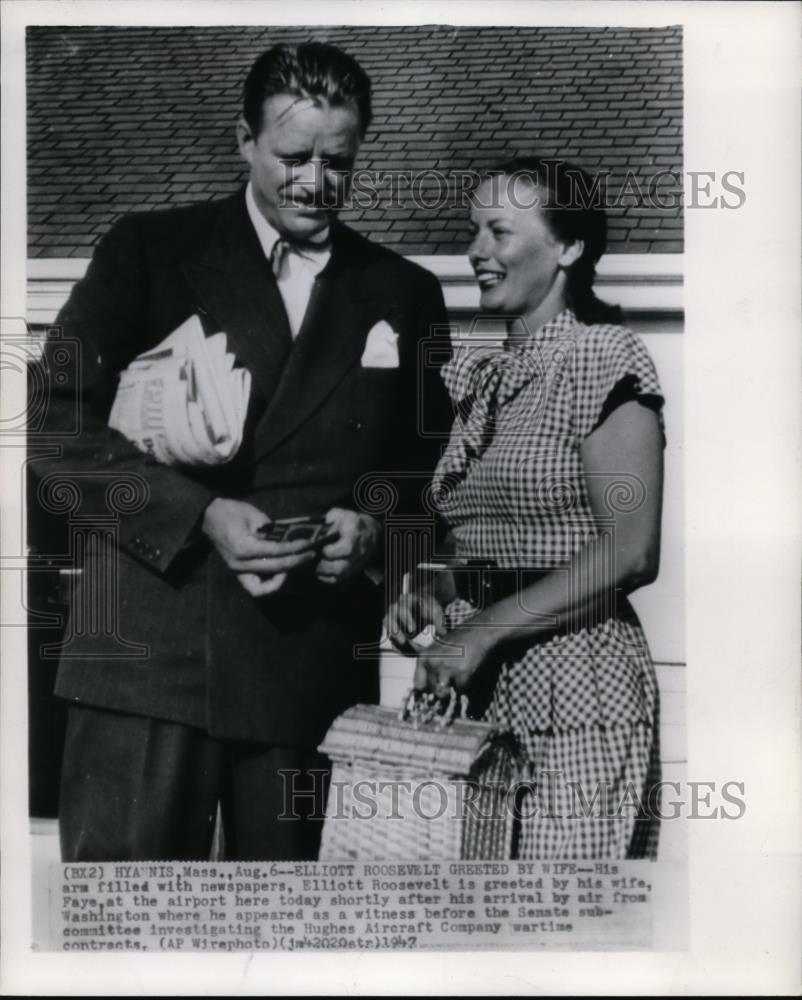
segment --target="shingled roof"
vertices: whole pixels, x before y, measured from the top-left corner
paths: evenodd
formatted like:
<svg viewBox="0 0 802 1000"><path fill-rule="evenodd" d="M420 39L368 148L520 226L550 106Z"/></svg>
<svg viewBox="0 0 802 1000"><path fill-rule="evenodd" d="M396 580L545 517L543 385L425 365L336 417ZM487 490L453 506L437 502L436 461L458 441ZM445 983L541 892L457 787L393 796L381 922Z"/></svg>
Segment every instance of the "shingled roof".
<svg viewBox="0 0 802 1000"><path fill-rule="evenodd" d="M275 42L298 42L312 38L331 41L354 55L370 74L374 87L374 122L360 153L359 166L378 180L378 204L350 209L345 218L374 239L407 254L458 254L467 244L466 213L452 188L429 172L415 190L431 208L411 204L408 179L423 171L453 172L480 169L508 156L538 151L569 158L589 170L606 172L608 192L619 193L629 173L643 192L657 172L682 170L682 115L681 32L680 28L468 27L427 26L377 27L340 26L315 28L239 27L31 27L27 36L29 257L89 257L97 240L120 214L219 197L241 186L246 174L233 140L242 80L255 56ZM609 213L611 253L681 252L682 210L643 205L631 194Z"/></svg>

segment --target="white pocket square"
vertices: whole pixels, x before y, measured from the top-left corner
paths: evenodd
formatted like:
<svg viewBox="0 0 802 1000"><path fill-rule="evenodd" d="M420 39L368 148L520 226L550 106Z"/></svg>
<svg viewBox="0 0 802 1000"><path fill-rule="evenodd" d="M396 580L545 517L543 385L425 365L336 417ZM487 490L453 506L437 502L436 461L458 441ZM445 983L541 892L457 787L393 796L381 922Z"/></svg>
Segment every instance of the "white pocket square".
<svg viewBox="0 0 802 1000"><path fill-rule="evenodd" d="M361 367L386 368L399 368L399 357L397 344L398 336L387 322L383 320L375 324L368 334L361 360Z"/></svg>

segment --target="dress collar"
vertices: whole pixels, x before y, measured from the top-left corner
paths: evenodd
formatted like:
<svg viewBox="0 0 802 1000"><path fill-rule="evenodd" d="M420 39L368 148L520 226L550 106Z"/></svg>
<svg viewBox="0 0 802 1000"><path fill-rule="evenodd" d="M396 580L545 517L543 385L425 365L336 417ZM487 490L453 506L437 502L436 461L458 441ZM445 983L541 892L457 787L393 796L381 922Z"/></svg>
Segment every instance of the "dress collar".
<svg viewBox="0 0 802 1000"><path fill-rule="evenodd" d="M571 308L567 307L550 320L534 330L527 329L524 337L519 339L512 350L525 350L538 342L545 340L557 339L562 335L574 329L578 324L577 317Z"/></svg>

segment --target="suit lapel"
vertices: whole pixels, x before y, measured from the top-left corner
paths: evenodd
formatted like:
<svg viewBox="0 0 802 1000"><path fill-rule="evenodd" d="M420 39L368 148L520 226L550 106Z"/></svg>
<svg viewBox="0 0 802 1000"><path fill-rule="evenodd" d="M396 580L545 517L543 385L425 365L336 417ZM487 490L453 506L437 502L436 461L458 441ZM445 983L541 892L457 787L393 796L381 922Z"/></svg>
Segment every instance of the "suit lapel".
<svg viewBox="0 0 802 1000"><path fill-rule="evenodd" d="M364 257L355 251L343 232L336 226L333 231L332 259L317 278L302 327L293 345L287 364L271 402L256 428L256 457L264 455L292 433L312 414L361 356L369 326L379 319L379 308L373 290L364 279Z"/></svg>
<svg viewBox="0 0 802 1000"><path fill-rule="evenodd" d="M230 209L223 213L221 224L208 243L184 263L184 271L203 309L216 328L226 333L229 351L251 372L255 388L266 402L272 398L288 356L292 341L286 312L271 269L248 216L243 193L231 199Z"/></svg>

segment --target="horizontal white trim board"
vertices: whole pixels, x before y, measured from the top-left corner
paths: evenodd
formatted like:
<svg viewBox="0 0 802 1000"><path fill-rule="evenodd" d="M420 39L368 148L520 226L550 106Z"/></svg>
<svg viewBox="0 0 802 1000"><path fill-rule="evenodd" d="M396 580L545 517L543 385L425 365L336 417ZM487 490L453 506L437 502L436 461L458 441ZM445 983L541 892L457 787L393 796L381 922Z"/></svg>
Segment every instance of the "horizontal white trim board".
<svg viewBox="0 0 802 1000"><path fill-rule="evenodd" d="M84 275L89 263L89 258L28 258L27 263L27 273L28 283L77 281Z"/></svg>
<svg viewBox="0 0 802 1000"><path fill-rule="evenodd" d="M602 283L624 282L646 284L660 282L682 285L684 254L616 254L608 253L602 257L597 266L597 278ZM466 255L420 255L409 258L444 280L463 280L471 283L475 282L473 271Z"/></svg>
<svg viewBox="0 0 802 1000"><path fill-rule="evenodd" d="M648 312L680 315L683 307L682 295L684 254L607 254L599 261L595 286L597 292L603 299L609 288L609 299L629 312ZM476 310L479 304L479 293L473 271L466 256L436 255L410 258L434 273L442 282L447 306L451 311Z"/></svg>
<svg viewBox="0 0 802 1000"><path fill-rule="evenodd" d="M660 280L675 284L682 284L684 254L656 254L606 254L597 265L597 274L600 281L605 283L627 281L648 283ZM83 276L89 263L89 258L29 258L27 262L28 281L59 280L76 280ZM407 258L426 268L443 280L455 281L460 280L475 282L473 272L465 255L412 255Z"/></svg>
<svg viewBox="0 0 802 1000"><path fill-rule="evenodd" d="M682 313L683 272L684 256L680 254L607 254L600 261L597 270L596 290L602 298L607 297L628 312L680 317ZM27 293L29 323L52 323L68 295L73 283L84 275L89 262L86 258L34 258L27 261L28 288ZM479 292L470 264L464 255L422 255L408 257L437 276L442 284L447 308L453 313L478 310Z"/></svg>

